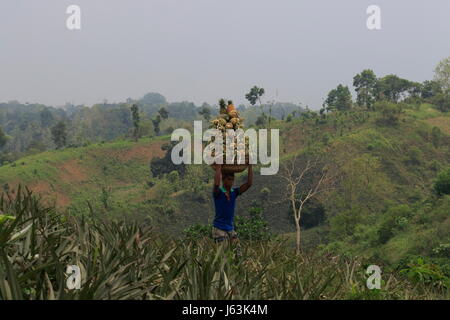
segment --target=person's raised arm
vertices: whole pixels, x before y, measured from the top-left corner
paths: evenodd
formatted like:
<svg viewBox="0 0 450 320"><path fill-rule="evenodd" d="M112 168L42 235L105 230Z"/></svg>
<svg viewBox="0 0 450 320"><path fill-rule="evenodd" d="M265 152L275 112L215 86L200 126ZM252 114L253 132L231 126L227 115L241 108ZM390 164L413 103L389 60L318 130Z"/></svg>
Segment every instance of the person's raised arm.
<svg viewBox="0 0 450 320"><path fill-rule="evenodd" d="M253 181L253 169L252 164L249 164L248 169L247 181L245 184L241 185L239 189L239 193L241 194L248 190L252 185Z"/></svg>
<svg viewBox="0 0 450 320"><path fill-rule="evenodd" d="M214 165L215 169L214 183L213 192L215 194L217 194L219 191L221 180L221 169L222 165L220 164L216 164Z"/></svg>

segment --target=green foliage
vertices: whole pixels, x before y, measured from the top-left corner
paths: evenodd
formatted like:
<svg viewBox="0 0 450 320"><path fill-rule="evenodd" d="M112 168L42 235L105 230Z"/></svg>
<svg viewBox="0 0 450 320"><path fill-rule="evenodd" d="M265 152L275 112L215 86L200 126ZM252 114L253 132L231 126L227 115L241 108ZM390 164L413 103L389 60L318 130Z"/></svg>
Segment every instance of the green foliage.
<svg viewBox="0 0 450 320"><path fill-rule="evenodd" d="M408 158L407 163L409 164L416 165L420 165L423 161L422 152L418 147L414 146L412 146L408 151Z"/></svg>
<svg viewBox="0 0 450 320"><path fill-rule="evenodd" d="M371 109L375 100L376 89L377 79L375 74L372 70L368 69L367 70L363 70L360 74L356 75L353 80L353 85L357 93L357 103L359 106L363 106Z"/></svg>
<svg viewBox="0 0 450 320"><path fill-rule="evenodd" d="M67 138L66 125L63 121L59 121L55 126L53 126L51 130L53 140L58 150L66 145Z"/></svg>
<svg viewBox="0 0 450 320"><path fill-rule="evenodd" d="M255 123L256 126L264 126L266 124L267 120L267 116L264 114L263 114L259 116L258 117Z"/></svg>
<svg viewBox="0 0 450 320"><path fill-rule="evenodd" d="M255 105L257 101L259 101L261 105L261 98L265 93L265 92L264 88L260 88L256 86L255 86L250 89L249 93L246 94L245 97L250 103L251 105Z"/></svg>
<svg viewBox="0 0 450 320"><path fill-rule="evenodd" d="M450 111L450 90L448 90L448 91L440 93L435 96L431 99L431 103L435 105L438 110L442 112L446 112Z"/></svg>
<svg viewBox="0 0 450 320"><path fill-rule="evenodd" d="M425 299L448 298L448 293L444 290L449 281L439 267L420 261L405 268L406 279L384 267L382 289L378 291L368 291L366 286L365 264L358 260L324 253L317 254L307 253L301 256L296 256L293 249L283 241L277 240L241 241L241 256L233 255L231 249L214 243L206 237L198 241L197 236L206 234L209 228L196 226L190 229L188 234L195 237L193 244L189 239L179 240L158 235L148 223L140 224L104 219L94 211L89 219L60 214L51 207L46 207L28 191L18 189L15 197L3 196L0 200L0 210L15 218L3 220L0 227L0 300L19 299L33 300L60 299L106 300L115 299L151 300L156 299L309 299ZM81 290L67 290L66 285L67 276L65 272L68 264L81 267ZM255 208L253 215L258 216L261 211Z"/></svg>
<svg viewBox="0 0 450 320"><path fill-rule="evenodd" d="M169 115L169 113L166 109L166 108L163 107L158 110L158 114L160 115L162 119L168 119Z"/></svg>
<svg viewBox="0 0 450 320"><path fill-rule="evenodd" d="M450 194L450 168L439 174L434 184L434 191L439 195Z"/></svg>
<svg viewBox="0 0 450 320"><path fill-rule="evenodd" d="M175 165L172 160L171 157L172 150L176 143L172 143L166 144L162 147L166 152L164 158L153 158L150 163L150 167L153 177L160 177L173 171L177 171L180 176L184 176L185 172L186 172L186 168L185 164Z"/></svg>
<svg viewBox="0 0 450 320"><path fill-rule="evenodd" d="M421 97L425 99L428 99L436 96L442 92L442 91L441 87L439 83L435 81L431 81L427 80L423 82L421 89Z"/></svg>
<svg viewBox="0 0 450 320"><path fill-rule="evenodd" d="M151 119L154 128L155 134L156 136L160 135L161 130L160 127L161 120L161 116L159 114L153 119Z"/></svg>
<svg viewBox="0 0 450 320"><path fill-rule="evenodd" d="M236 230L238 232L239 238L243 239L252 240L266 240L270 238L270 234L267 223L262 216L262 208L256 207L251 207L249 210L249 217L237 216L235 220Z"/></svg>
<svg viewBox="0 0 450 320"><path fill-rule="evenodd" d="M413 85L413 83L405 79L400 78L395 75L387 75L377 81L376 90L377 100L379 101L386 100L395 103L397 103L400 99Z"/></svg>
<svg viewBox="0 0 450 320"><path fill-rule="evenodd" d="M196 165L194 166L188 166L186 169L186 173L182 181L182 185L184 189L194 194L200 194L204 189L209 181L211 177L211 172L214 172L206 165Z"/></svg>
<svg viewBox="0 0 450 320"><path fill-rule="evenodd" d="M350 91L348 87L341 84L339 84L336 89L331 90L329 93L327 98L325 102L326 108L326 109L330 111L333 110L340 110L338 111L346 110L350 109L352 106L352 102L351 95Z"/></svg>
<svg viewBox="0 0 450 320"><path fill-rule="evenodd" d="M412 282L423 284L430 285L446 289L450 288L450 278L445 276L440 267L436 264L428 263L420 256L417 261L413 261L407 264L406 268L400 270L400 273L406 275Z"/></svg>
<svg viewBox="0 0 450 320"><path fill-rule="evenodd" d="M179 180L179 172L174 170L175 171L171 171L168 175L167 178L170 183L174 185L178 184Z"/></svg>
<svg viewBox="0 0 450 320"><path fill-rule="evenodd" d="M438 148L440 146L443 139L444 138L441 130L437 127L433 127L431 133L431 139L434 146L434 147Z"/></svg>
<svg viewBox="0 0 450 320"><path fill-rule="evenodd" d="M326 222L326 214L324 206L318 201L312 200L306 204L302 211L301 220L301 226L306 229L312 228L320 225Z"/></svg>
<svg viewBox="0 0 450 320"><path fill-rule="evenodd" d="M6 144L8 140L2 128L0 126L0 149L3 148Z"/></svg>
<svg viewBox="0 0 450 320"><path fill-rule="evenodd" d="M206 225L202 224L195 224L183 230L183 234L186 240L193 241L197 241L203 238L212 236L211 235L211 226Z"/></svg>
<svg viewBox="0 0 450 320"><path fill-rule="evenodd" d="M411 208L405 204L392 207L384 214L384 218L382 222L378 231L378 239L379 243L383 244L390 240L397 232L404 230L408 227L410 219L412 215Z"/></svg>
<svg viewBox="0 0 450 320"><path fill-rule="evenodd" d="M146 94L139 100L143 103L151 105L159 105L166 104L167 102L166 98L162 95L158 93L151 92Z"/></svg>
<svg viewBox="0 0 450 320"><path fill-rule="evenodd" d="M139 109L137 105L135 104L133 104L131 108L133 124L134 128L133 134L133 138L134 138L136 142L139 138L140 132L140 120Z"/></svg>
<svg viewBox="0 0 450 320"><path fill-rule="evenodd" d="M439 62L435 69L435 75L434 80L440 85L444 92L450 90L450 57L447 57Z"/></svg>
<svg viewBox="0 0 450 320"><path fill-rule="evenodd" d="M378 120L378 124L383 125L394 126L398 124L399 122L400 116L402 113L402 106L399 104L394 103L386 101L380 101L375 103L374 107L376 111L378 111L381 115L381 116Z"/></svg>
<svg viewBox="0 0 450 320"><path fill-rule="evenodd" d="M291 122L293 118L293 115L292 114L288 114L288 116L286 118L286 122Z"/></svg>
<svg viewBox="0 0 450 320"><path fill-rule="evenodd" d="M450 243L442 243L444 244L440 244L435 248L433 250L433 254L437 255L435 256L450 257Z"/></svg>
<svg viewBox="0 0 450 320"><path fill-rule="evenodd" d="M104 209L107 210L110 208L111 189L111 187L107 186L102 186L101 190L100 199Z"/></svg>
<svg viewBox="0 0 450 320"><path fill-rule="evenodd" d="M203 105L198 112L201 116L202 115L205 120L208 121L211 119L211 113L212 113L210 105L204 104Z"/></svg>

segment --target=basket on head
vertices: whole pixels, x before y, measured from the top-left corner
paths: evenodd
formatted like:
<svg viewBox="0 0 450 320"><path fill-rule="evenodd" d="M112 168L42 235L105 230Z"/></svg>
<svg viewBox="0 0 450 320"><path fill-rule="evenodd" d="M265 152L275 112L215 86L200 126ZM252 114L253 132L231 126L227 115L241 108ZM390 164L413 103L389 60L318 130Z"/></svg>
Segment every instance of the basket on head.
<svg viewBox="0 0 450 320"><path fill-rule="evenodd" d="M233 173L237 173L242 172L246 170L248 166L248 164L223 164L221 169L222 173L227 172ZM214 165L210 166L214 169Z"/></svg>

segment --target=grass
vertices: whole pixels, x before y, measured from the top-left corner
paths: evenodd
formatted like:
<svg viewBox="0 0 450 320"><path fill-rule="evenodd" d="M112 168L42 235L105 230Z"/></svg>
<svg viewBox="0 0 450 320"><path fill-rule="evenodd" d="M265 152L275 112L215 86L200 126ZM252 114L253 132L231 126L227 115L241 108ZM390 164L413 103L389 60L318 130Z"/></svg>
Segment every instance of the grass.
<svg viewBox="0 0 450 320"><path fill-rule="evenodd" d="M414 108L410 108L405 110L405 114L409 115L416 119L420 119L422 120L435 117L442 115L442 113L431 105L431 104L427 103L423 103L418 106L418 107Z"/></svg>

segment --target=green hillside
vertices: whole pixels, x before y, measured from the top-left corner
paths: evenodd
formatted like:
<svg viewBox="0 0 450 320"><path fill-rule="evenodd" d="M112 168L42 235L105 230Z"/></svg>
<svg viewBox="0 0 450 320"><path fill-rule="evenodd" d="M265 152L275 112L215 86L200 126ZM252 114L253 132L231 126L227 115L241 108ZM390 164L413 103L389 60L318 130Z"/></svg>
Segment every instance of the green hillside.
<svg viewBox="0 0 450 320"><path fill-rule="evenodd" d="M289 159L294 155L312 151L321 153L328 163L332 163L340 175L336 186L316 201L324 217L305 227L303 246L307 248L319 246L352 254L363 254L382 257L390 262L397 262L408 253L432 255L432 250L449 243L449 198L433 199L433 184L439 172L448 167L450 158L449 115L435 110L429 104L415 105L404 105L397 125L382 124L382 112L359 110L336 112L321 116L316 113L288 121L274 121L271 127L279 128L282 139L281 152L282 159ZM4 189L14 190L19 183L27 186L48 201L54 201L59 208L80 214L89 214L93 211L116 217L151 220L154 226L164 232L179 234L191 225L209 225L213 217L213 204L210 197L212 170L206 165L188 166L186 175L182 176L175 172L152 178L149 164L152 158L164 156L164 152L161 148L170 138L165 136L151 139L142 139L138 142L120 141L46 152L24 158L0 168L0 182ZM256 174L254 185L239 201L237 215L243 217L248 216L250 208L260 208L271 232L289 234L295 230L289 204L277 201L284 196L286 186L280 176L263 176ZM246 177L242 175L236 179L239 184ZM387 229L385 236L380 236L380 230ZM396 219L401 220L402 226L398 227Z"/></svg>
<svg viewBox="0 0 450 320"><path fill-rule="evenodd" d="M107 143L92 144L86 147L68 148L58 151L49 151L22 158L14 163L0 167L0 179L3 189L15 190L19 183L40 194L45 200L55 202L58 208L74 207L83 203L87 200L95 201L101 193L102 188L109 190L111 198L119 198L131 202L145 199L149 192L146 184L149 176L149 161L152 157L164 155L161 146L168 137L160 137L151 139L142 139L138 142L122 141Z"/></svg>

